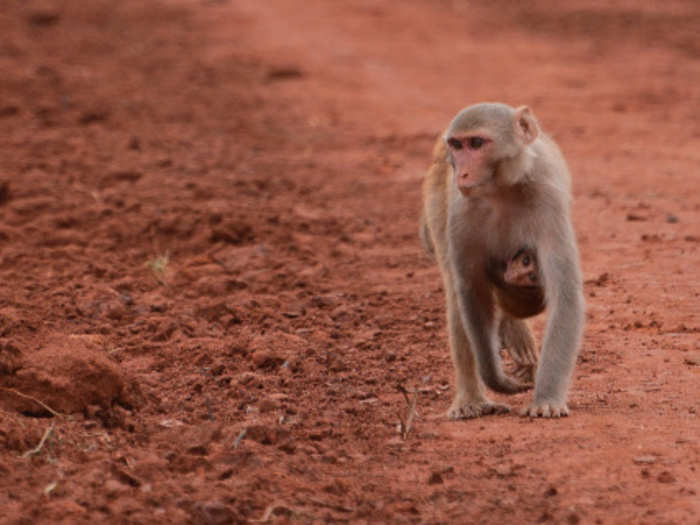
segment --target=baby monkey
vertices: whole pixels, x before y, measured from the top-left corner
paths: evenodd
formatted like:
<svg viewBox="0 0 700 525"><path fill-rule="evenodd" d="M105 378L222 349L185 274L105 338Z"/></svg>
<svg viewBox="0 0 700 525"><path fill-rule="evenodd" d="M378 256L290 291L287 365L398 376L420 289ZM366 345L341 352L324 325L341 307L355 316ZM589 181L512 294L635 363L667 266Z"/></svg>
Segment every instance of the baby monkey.
<svg viewBox="0 0 700 525"><path fill-rule="evenodd" d="M506 263L506 268L503 275L503 281L507 285L534 289L540 298L540 302L545 300L541 292L541 284L535 251L529 248L523 247ZM502 338L512 343L513 339L521 340L520 344L510 346L507 350L516 365L511 372L516 379L528 383L534 382L538 356L534 340L530 334L523 334L503 333L504 326L501 330Z"/></svg>
<svg viewBox="0 0 700 525"><path fill-rule="evenodd" d="M540 286L538 275L539 272L534 251L527 248L521 248L508 263L504 275L504 281L508 284L519 286Z"/></svg>

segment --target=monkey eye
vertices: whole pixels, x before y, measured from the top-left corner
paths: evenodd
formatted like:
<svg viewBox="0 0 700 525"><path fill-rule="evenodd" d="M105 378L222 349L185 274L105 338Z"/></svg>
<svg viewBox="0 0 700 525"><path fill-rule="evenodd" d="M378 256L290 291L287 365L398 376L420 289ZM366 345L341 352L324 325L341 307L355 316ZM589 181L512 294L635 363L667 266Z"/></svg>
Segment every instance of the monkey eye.
<svg viewBox="0 0 700 525"><path fill-rule="evenodd" d="M524 256L522 262L524 266L529 266L530 264L530 259L528 255Z"/></svg>
<svg viewBox="0 0 700 525"><path fill-rule="evenodd" d="M452 148L456 150L458 150L462 148L462 143L457 139L452 137L447 140L448 145Z"/></svg>
<svg viewBox="0 0 700 525"><path fill-rule="evenodd" d="M480 137L472 137L470 138L469 139L469 147L472 149L478 149L482 147L487 141L487 139Z"/></svg>

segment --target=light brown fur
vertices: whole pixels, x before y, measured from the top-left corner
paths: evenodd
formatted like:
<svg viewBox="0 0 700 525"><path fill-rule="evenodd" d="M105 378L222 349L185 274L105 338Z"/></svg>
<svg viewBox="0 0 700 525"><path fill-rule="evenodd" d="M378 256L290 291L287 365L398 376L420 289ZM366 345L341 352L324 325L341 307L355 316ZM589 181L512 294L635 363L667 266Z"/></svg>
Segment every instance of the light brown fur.
<svg viewBox="0 0 700 525"><path fill-rule="evenodd" d="M535 381L534 401L523 413L532 416L556 417L567 414L566 397L583 326L583 301L577 248L569 216L569 178L567 166L556 144L541 132L531 111L526 108L514 109L501 104L480 104L461 111L434 147L432 162L423 185L424 206L421 230L424 246L430 248L440 267L446 294L447 316L450 346L456 373L456 395L448 414L451 418L466 418L507 410L508 406L492 402L485 394L483 383L498 392L513 393L525 390L526 386L503 373L498 353L499 337L516 359L533 368L537 358L533 338L524 318L540 313L547 303L551 309ZM534 246L542 280L539 286L515 286L504 281L507 262L523 246ZM475 136L488 137L486 145L464 146ZM448 147L447 142L456 140L460 143Z"/></svg>

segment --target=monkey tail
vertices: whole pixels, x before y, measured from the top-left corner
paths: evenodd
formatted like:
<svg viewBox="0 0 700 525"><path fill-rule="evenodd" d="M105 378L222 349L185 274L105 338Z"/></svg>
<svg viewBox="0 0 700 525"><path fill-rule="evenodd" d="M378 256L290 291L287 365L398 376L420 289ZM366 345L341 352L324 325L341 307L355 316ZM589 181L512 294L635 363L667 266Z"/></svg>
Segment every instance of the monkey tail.
<svg viewBox="0 0 700 525"><path fill-rule="evenodd" d="M500 357L497 349L493 355L487 355L485 360L480 355L478 361L480 375L485 385L495 392L506 394L514 394L531 389L532 385L519 382L513 378L504 373L502 369Z"/></svg>
<svg viewBox="0 0 700 525"><path fill-rule="evenodd" d="M427 254L434 258L435 254L435 250L430 234L426 218L424 212L420 218L419 232L421 243L423 247Z"/></svg>

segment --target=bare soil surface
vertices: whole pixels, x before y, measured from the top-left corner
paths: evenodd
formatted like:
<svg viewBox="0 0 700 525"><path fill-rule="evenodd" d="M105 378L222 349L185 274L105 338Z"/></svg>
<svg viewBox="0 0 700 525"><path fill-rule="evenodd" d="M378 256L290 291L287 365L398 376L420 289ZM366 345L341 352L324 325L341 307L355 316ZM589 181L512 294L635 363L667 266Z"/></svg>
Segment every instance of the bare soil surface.
<svg viewBox="0 0 700 525"><path fill-rule="evenodd" d="M591 523L700 524L700 114L700 5L695 1L450 2L446 0L236 1L5 1L0 18L0 522L5 523ZM570 395L571 418L533 421L510 414L456 422L444 417L453 389L439 273L418 245L420 182L435 138L459 108L485 99L530 105L567 155L574 177L574 213L586 282L587 328ZM532 394L496 398L520 409ZM543 318L533 322L541 338ZM413 399L418 414L408 421Z"/></svg>

